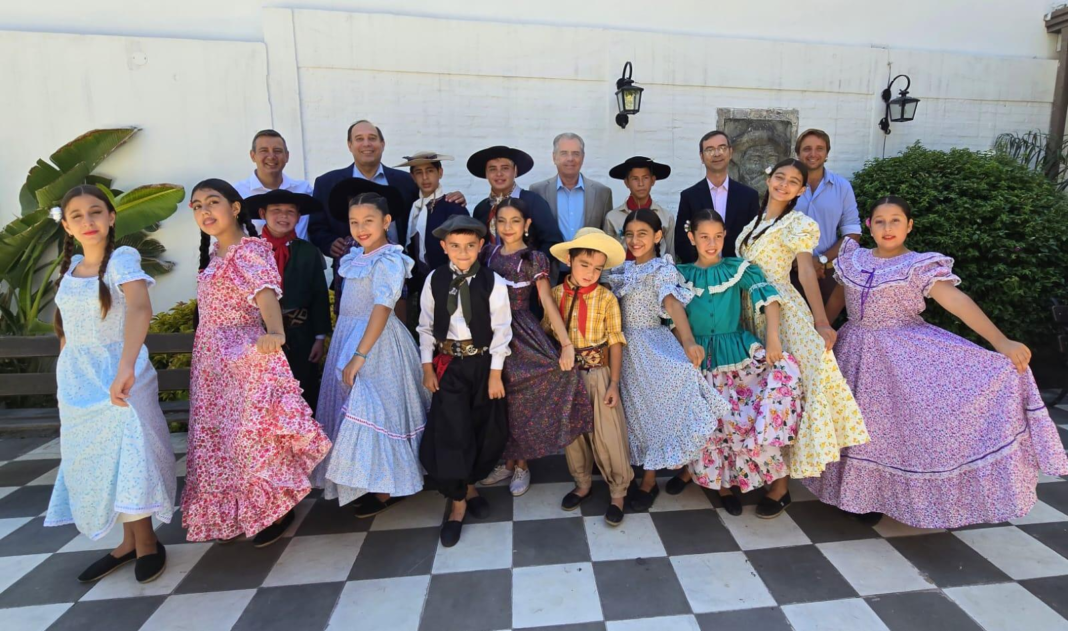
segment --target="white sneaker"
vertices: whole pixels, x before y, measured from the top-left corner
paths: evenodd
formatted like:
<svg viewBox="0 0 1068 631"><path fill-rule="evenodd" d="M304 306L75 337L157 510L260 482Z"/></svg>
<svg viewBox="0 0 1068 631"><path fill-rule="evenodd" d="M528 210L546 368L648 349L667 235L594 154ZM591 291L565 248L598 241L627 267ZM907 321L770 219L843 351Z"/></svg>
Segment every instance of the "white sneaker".
<svg viewBox="0 0 1068 631"><path fill-rule="evenodd" d="M489 486L513 477L513 471L508 469L504 464L497 466L489 475L480 482L483 486Z"/></svg>
<svg viewBox="0 0 1068 631"><path fill-rule="evenodd" d="M531 475L529 469L522 469L517 466L509 486L512 495L517 497L522 495L528 491L531 483Z"/></svg>

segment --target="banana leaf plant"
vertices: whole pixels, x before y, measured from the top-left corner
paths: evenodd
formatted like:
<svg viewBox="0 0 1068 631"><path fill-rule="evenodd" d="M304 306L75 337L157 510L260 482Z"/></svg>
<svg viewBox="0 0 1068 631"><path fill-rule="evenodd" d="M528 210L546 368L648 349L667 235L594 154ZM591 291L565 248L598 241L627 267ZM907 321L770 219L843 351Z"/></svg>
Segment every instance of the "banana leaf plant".
<svg viewBox="0 0 1068 631"><path fill-rule="evenodd" d="M176 209L185 196L185 188L172 184L148 184L125 192L112 188L112 179L94 172L99 165L140 130L136 127L92 130L61 147L49 157L50 161L40 160L31 168L18 196L22 214L0 229L0 335L33 335L51 333L51 325L40 320L40 315L54 299L54 277L60 262L58 254L64 230L49 215L49 210L58 204L68 189L79 184L94 184L107 195L116 208L116 244L135 247L141 253L144 270L155 277L173 269L173 263L162 258L165 250L161 243L150 236Z"/></svg>

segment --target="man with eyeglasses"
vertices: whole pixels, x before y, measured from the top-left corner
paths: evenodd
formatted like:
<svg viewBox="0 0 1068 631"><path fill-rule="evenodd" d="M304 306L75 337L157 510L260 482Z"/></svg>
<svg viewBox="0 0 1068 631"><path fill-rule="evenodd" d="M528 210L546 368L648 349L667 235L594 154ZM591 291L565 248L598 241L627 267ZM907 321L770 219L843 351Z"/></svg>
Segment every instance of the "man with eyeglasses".
<svg viewBox="0 0 1068 631"><path fill-rule="evenodd" d="M727 257L736 256L735 241L739 233L759 214L759 196L754 189L728 176L728 169L732 156L731 140L725 132L716 130L704 134L699 143L700 156L705 169L705 177L694 185L682 191L675 223L674 240L676 257L680 263L694 263L697 258L696 248L690 243L686 233L689 221L696 212L712 208L724 218L726 233L722 256Z"/></svg>

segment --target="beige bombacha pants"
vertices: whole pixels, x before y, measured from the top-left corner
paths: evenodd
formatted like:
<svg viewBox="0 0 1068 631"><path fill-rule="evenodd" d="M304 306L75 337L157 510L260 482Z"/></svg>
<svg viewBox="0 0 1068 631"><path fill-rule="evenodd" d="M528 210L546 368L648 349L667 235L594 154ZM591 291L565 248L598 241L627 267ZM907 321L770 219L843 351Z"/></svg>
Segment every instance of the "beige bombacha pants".
<svg viewBox="0 0 1068 631"><path fill-rule="evenodd" d="M611 498L624 497L634 476L630 463L626 423L621 401L613 408L607 407L603 402L610 384L610 369L605 366L582 371L594 415L592 432L580 436L567 446L565 453L569 469L578 489L589 489L592 485L592 474L594 463L609 486Z"/></svg>

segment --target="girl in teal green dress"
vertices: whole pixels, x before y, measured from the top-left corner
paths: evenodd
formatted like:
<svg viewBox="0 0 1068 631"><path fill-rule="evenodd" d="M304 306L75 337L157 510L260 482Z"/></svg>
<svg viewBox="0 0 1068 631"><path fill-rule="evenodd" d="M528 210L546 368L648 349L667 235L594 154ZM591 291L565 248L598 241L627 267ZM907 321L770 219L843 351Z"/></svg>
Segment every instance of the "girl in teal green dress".
<svg viewBox="0 0 1068 631"><path fill-rule="evenodd" d="M742 493L779 480L786 482L787 469L781 450L795 440L803 406L799 366L794 358L783 353L779 337L779 295L757 266L741 258L720 258L726 229L719 213L707 210L696 213L689 223L687 232L698 253L697 263L677 266L695 297L685 308L697 343L704 347L706 354L703 370L706 379L730 405L730 413L723 417L699 458L679 475L675 487L692 479L702 486L719 490L727 512L741 514L741 504L731 493L731 487L738 487ZM750 300L755 311L764 310L767 321L766 347L740 323L744 299Z"/></svg>

